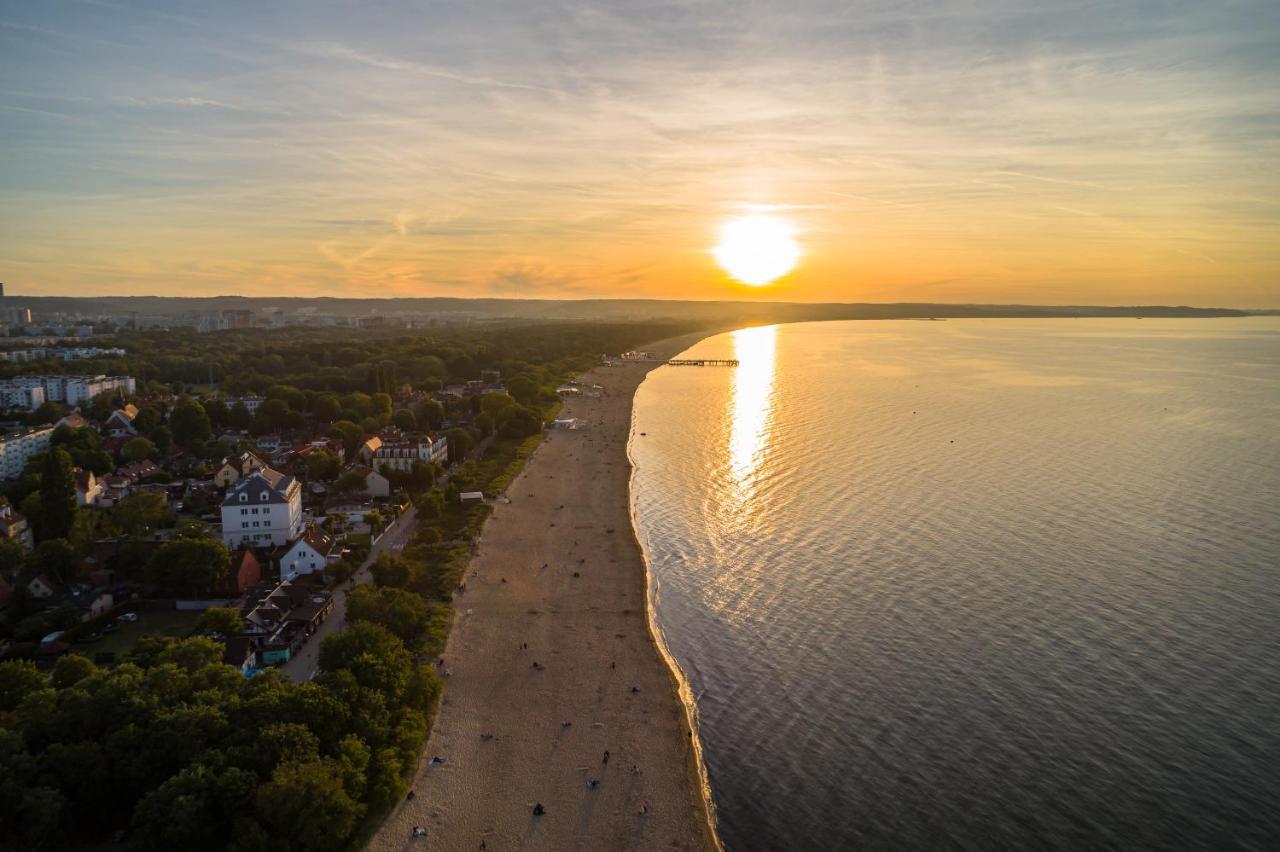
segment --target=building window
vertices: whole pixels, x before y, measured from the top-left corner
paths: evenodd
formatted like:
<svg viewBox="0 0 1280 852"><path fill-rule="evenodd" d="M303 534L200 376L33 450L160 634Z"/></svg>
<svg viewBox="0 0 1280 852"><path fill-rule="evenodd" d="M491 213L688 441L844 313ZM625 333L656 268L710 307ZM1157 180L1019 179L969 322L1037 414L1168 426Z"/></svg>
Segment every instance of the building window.
<svg viewBox="0 0 1280 852"><path fill-rule="evenodd" d="M247 521L246 522L242 522L242 529L248 528L249 525Z"/></svg>
<svg viewBox="0 0 1280 852"><path fill-rule="evenodd" d="M247 502L249 496L245 493L240 493L239 498L240 502Z"/></svg>

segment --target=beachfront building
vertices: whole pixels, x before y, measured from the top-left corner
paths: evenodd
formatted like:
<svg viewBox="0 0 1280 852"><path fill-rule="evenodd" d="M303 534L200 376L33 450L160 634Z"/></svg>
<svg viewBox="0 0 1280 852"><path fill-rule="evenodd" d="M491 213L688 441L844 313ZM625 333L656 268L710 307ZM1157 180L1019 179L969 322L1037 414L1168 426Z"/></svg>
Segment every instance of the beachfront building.
<svg viewBox="0 0 1280 852"><path fill-rule="evenodd" d="M279 547L295 539L302 533L301 484L295 477L267 468L251 472L228 490L221 505L222 525L222 539L229 548L246 547Z"/></svg>
<svg viewBox="0 0 1280 852"><path fill-rule="evenodd" d="M47 426L7 435L0 436L0 479L12 479L20 476L30 457L49 449L53 428Z"/></svg>
<svg viewBox="0 0 1280 852"><path fill-rule="evenodd" d="M298 576L324 571L326 567L341 560L342 548L332 535L313 525L297 540L279 558L280 574L281 580L291 580Z"/></svg>
<svg viewBox="0 0 1280 852"><path fill-rule="evenodd" d="M427 435L419 439L384 443L372 453L372 467L380 471L389 469L404 472L412 470L415 462L444 464L447 460L448 444L446 436Z"/></svg>

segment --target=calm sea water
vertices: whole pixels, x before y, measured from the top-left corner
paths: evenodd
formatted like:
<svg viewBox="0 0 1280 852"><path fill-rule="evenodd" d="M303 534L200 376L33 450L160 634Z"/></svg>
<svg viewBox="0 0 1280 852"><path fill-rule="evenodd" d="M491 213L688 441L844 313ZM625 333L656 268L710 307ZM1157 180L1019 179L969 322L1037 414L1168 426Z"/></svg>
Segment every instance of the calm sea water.
<svg viewBox="0 0 1280 852"><path fill-rule="evenodd" d="M651 562L658 621L697 698L710 777L728 849L964 849L1227 848L1280 849L1280 320L1018 320L799 324L750 329L707 339L687 354L741 359L739 368L660 368L639 389L633 438L635 517Z"/></svg>

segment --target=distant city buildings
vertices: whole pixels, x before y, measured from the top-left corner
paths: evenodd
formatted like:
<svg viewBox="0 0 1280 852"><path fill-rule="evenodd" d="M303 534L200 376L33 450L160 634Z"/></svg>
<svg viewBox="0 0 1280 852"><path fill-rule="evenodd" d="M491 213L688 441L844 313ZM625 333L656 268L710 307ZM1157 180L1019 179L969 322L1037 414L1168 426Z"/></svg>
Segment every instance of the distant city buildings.
<svg viewBox="0 0 1280 852"><path fill-rule="evenodd" d="M0 383L0 400L16 400L7 406L13 409L23 407L21 392L39 390L43 397L34 403L35 396L30 394L25 397L25 407L30 410L38 407L43 402L63 402L71 406L78 406L89 402L101 393L112 391L119 391L131 394L136 393L136 380L127 376L99 376L19 376Z"/></svg>
<svg viewBox="0 0 1280 852"><path fill-rule="evenodd" d="M18 350L0 351L0 361L5 361L17 363L31 362L49 359L56 359L65 361L104 357L123 356L127 353L123 348L69 347L43 347Z"/></svg>

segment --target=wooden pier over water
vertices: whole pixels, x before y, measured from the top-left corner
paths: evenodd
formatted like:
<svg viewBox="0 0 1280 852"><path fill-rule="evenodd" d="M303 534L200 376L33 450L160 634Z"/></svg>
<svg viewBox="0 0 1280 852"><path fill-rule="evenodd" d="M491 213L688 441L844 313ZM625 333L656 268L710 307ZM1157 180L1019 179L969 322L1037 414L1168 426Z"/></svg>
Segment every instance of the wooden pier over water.
<svg viewBox="0 0 1280 852"><path fill-rule="evenodd" d="M672 366L706 366L735 367L739 366L739 359L716 359L712 358L692 359L668 359L657 357L652 353L644 352L625 352L620 357L621 361L652 363L664 364ZM608 356L602 356L602 363L610 364Z"/></svg>
<svg viewBox="0 0 1280 852"><path fill-rule="evenodd" d="M661 362L671 366L712 366L735 367L739 366L739 359L669 359Z"/></svg>

